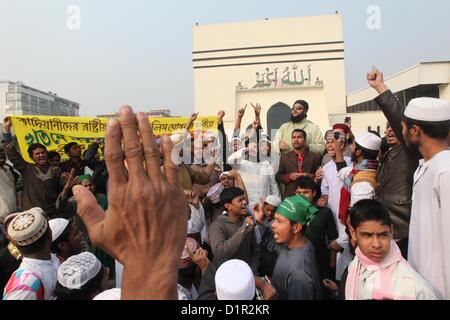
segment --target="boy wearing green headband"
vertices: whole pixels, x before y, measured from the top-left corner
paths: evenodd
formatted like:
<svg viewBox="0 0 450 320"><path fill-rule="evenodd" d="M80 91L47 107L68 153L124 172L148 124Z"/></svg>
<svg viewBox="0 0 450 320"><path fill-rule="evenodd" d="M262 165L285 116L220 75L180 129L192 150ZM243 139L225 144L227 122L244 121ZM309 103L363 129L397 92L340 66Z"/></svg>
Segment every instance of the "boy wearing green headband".
<svg viewBox="0 0 450 320"><path fill-rule="evenodd" d="M279 244L285 245L280 254L277 260L273 274L272 283L277 291L280 300L313 300L320 299L320 281L315 260L314 249L312 245L304 236L307 226L313 219L318 210L305 198L299 195L286 198L278 208L275 214L275 220L272 226L275 241Z"/></svg>

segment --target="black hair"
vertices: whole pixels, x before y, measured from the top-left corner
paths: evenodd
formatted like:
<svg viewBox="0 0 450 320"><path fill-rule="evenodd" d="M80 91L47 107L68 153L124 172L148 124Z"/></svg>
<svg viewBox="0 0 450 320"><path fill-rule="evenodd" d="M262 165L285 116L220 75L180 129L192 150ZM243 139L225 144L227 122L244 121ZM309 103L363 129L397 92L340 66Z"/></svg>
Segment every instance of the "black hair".
<svg viewBox="0 0 450 320"><path fill-rule="evenodd" d="M197 265L193 264L189 266L184 268L180 268L178 271L178 283L182 285L194 282L195 278L197 274Z"/></svg>
<svg viewBox="0 0 450 320"><path fill-rule="evenodd" d="M450 120L437 122L430 122L415 120L404 116L403 119L409 129L414 125L418 126L423 130L426 135L433 139L440 140L447 140L449 134L450 126Z"/></svg>
<svg viewBox="0 0 450 320"><path fill-rule="evenodd" d="M105 270L103 266L98 273L94 278L90 280L79 289L70 289L63 286L58 282L57 283L54 291L54 295L57 300L92 300L95 293L99 293L103 290L101 285Z"/></svg>
<svg viewBox="0 0 450 320"><path fill-rule="evenodd" d="M61 159L61 155L58 152L54 151L49 151L47 156L49 160L50 159L53 158L57 156L60 160Z"/></svg>
<svg viewBox="0 0 450 320"><path fill-rule="evenodd" d="M388 145L387 140L387 139L388 138L384 137L383 136L381 144L380 149L383 155L384 154L390 149L389 143Z"/></svg>
<svg viewBox="0 0 450 320"><path fill-rule="evenodd" d="M349 136L347 140L347 144L349 144L349 145L353 143L355 139L355 137L351 131L349 134Z"/></svg>
<svg viewBox="0 0 450 320"><path fill-rule="evenodd" d="M40 149L38 148L43 149L47 152L47 148L43 145L39 143L34 143L30 145L27 150L29 156L31 159L34 151L34 150L38 149Z"/></svg>
<svg viewBox="0 0 450 320"><path fill-rule="evenodd" d="M350 221L352 226L355 230L362 223L368 221L377 221L382 223L382 224L390 227L392 224L392 222L389 214L385 207L379 202L375 200L369 199L364 199L355 203L349 212L350 216Z"/></svg>
<svg viewBox="0 0 450 320"><path fill-rule="evenodd" d="M368 132L373 134L380 138L381 138L378 132L373 130L369 130Z"/></svg>
<svg viewBox="0 0 450 320"><path fill-rule="evenodd" d="M296 181L296 188L307 189L314 191L316 190L316 185L313 179L307 176L300 176Z"/></svg>
<svg viewBox="0 0 450 320"><path fill-rule="evenodd" d="M361 146L357 143L355 141L356 147L357 149L361 150L362 155L364 159L371 160L376 160L378 156L379 152L379 150L372 150L365 148Z"/></svg>
<svg viewBox="0 0 450 320"><path fill-rule="evenodd" d="M296 100L293 105L294 106L296 104L301 104L304 108L306 112L309 110L309 104L304 100Z"/></svg>
<svg viewBox="0 0 450 320"><path fill-rule="evenodd" d="M50 235L50 227L51 226L47 225L47 228L43 235L37 240L36 241L29 245L23 246L17 245L19 244L14 243L21 253L24 255L32 254L41 250L42 250L47 243L48 239Z"/></svg>
<svg viewBox="0 0 450 320"><path fill-rule="evenodd" d="M220 202L223 206L224 205L227 203L231 203L233 199L244 195L245 194L243 190L237 187L231 187L223 190L220 196Z"/></svg>
<svg viewBox="0 0 450 320"><path fill-rule="evenodd" d="M59 244L63 242L67 242L70 234L70 230L71 230L73 224L73 220L71 219L70 219L68 224L64 230L58 238L53 241L52 242L51 248L51 252L57 255L60 255L59 248Z"/></svg>
<svg viewBox="0 0 450 320"><path fill-rule="evenodd" d="M291 134L291 138L292 137L294 133L299 132L297 133L302 133L303 135L303 137L306 141L307 136L306 132L302 129L294 129Z"/></svg>
<svg viewBox="0 0 450 320"><path fill-rule="evenodd" d="M307 224L301 224L302 225L302 229L301 230L300 235L303 236L305 235L308 227ZM292 226L296 224L300 224L301 223L290 219L288 219L291 226Z"/></svg>
<svg viewBox="0 0 450 320"><path fill-rule="evenodd" d="M69 143L64 146L64 150L67 154L69 152L71 147L77 145L79 145L75 142L71 142Z"/></svg>

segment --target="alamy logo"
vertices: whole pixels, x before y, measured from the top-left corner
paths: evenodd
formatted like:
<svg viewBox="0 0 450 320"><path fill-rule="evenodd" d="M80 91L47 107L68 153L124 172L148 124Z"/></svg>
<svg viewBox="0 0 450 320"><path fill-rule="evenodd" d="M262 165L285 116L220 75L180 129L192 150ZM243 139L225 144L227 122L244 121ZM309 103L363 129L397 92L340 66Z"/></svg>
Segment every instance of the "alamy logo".
<svg viewBox="0 0 450 320"><path fill-rule="evenodd" d="M380 30L381 28L381 8L376 5L372 5L367 8L366 14L367 12L368 16L366 24L368 29L371 30Z"/></svg>
<svg viewBox="0 0 450 320"><path fill-rule="evenodd" d="M66 11L68 15L66 24L68 29L71 30L80 30L81 28L81 11L80 7L75 5L72 5L67 8L67 11Z"/></svg>

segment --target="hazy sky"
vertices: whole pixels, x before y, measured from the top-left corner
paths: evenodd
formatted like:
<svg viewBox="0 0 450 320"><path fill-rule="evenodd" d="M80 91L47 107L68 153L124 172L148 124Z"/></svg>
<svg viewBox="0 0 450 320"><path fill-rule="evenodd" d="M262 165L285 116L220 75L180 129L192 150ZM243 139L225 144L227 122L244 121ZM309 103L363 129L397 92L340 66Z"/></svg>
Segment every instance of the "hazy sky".
<svg viewBox="0 0 450 320"><path fill-rule="evenodd" d="M322 0L308 1L294 0L261 1L231 0L224 1L204 0L166 1L148 0L0 0L0 80L22 81L29 85L43 90L56 92L61 96L82 103L81 115L91 115L116 111L121 104L127 103L140 110L171 107L173 114L185 115L193 111L192 27L195 23L204 24L233 22L271 18L282 18L315 15L332 14L337 10L343 15L347 93L351 92L365 85L365 72L374 64L389 75L422 61L450 60L449 16L450 0L411 1L397 0ZM368 15L366 11L369 5L378 5L381 10L381 30L369 30L366 25ZM67 8L76 4L81 10L81 30L70 30L67 26L68 15Z"/></svg>

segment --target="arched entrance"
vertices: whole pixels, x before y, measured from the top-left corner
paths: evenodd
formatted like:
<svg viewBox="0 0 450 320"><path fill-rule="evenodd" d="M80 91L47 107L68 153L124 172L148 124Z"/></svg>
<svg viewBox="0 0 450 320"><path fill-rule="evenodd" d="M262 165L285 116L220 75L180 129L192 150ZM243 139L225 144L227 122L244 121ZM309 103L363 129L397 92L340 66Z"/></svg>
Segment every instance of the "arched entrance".
<svg viewBox="0 0 450 320"><path fill-rule="evenodd" d="M282 124L289 121L290 119L291 112L291 108L286 104L282 102L277 102L277 103L271 106L267 113L267 128L269 135L272 129L273 130L278 130ZM275 137L270 137L273 138Z"/></svg>

